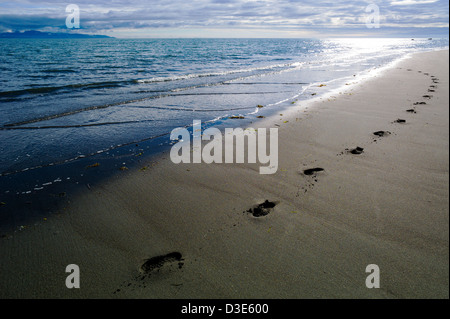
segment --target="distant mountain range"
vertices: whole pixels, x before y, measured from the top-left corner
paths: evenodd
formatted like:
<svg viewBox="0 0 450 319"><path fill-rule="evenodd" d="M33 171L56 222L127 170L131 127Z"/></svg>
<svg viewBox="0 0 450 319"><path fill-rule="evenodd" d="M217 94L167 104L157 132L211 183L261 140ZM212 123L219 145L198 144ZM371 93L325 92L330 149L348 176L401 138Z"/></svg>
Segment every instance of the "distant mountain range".
<svg viewBox="0 0 450 319"><path fill-rule="evenodd" d="M90 35L86 34L68 33L55 33L35 31L13 32L0 33L0 38L27 38L50 39L79 39L100 38L113 38L105 35Z"/></svg>

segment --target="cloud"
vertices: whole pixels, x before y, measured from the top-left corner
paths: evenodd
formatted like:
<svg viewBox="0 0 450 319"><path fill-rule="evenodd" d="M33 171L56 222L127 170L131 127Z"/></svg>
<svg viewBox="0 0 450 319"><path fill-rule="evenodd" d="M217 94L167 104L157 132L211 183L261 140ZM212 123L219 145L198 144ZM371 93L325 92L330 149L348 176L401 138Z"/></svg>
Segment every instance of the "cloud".
<svg viewBox="0 0 450 319"><path fill-rule="evenodd" d="M399 1L395 1L391 2L391 5L412 5L429 4L438 2L438 0L401 0Z"/></svg>
<svg viewBox="0 0 450 319"><path fill-rule="evenodd" d="M403 35L406 27L412 32L418 28L444 28L441 33L445 33L448 28L448 2L441 0L390 0L356 1L344 0L340 1L320 0L170 0L133 0L111 1L73 0L80 8L81 29L85 32L103 33L107 32L131 34L133 29L137 31L169 28L175 30L191 29L218 30L232 29L247 30L262 29L277 31L298 32L315 34L345 34L357 32L383 32L383 26L400 30ZM26 0L0 3L0 30L58 29L65 30L66 7L68 3L57 0L36 1ZM381 28L369 31L365 26L366 8L371 2L379 6Z"/></svg>

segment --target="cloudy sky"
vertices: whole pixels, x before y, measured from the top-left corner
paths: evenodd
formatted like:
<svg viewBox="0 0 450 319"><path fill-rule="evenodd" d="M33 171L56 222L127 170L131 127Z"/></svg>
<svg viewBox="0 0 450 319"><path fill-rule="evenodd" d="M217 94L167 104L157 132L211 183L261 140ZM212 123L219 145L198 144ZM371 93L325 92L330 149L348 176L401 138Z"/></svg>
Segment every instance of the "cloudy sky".
<svg viewBox="0 0 450 319"><path fill-rule="evenodd" d="M146 0L116 0L108 1L70 0L66 2L55 0L42 1L20 0L16 1L0 1L0 32L35 30L55 32L73 32L103 34L123 38L164 37L353 37L448 37L449 15L449 7L448 0L375 0L371 1L329 0ZM74 3L80 8L80 29L68 29L66 25L66 6ZM376 18L376 10L379 10L379 28L375 28ZM372 28L367 28L367 21Z"/></svg>

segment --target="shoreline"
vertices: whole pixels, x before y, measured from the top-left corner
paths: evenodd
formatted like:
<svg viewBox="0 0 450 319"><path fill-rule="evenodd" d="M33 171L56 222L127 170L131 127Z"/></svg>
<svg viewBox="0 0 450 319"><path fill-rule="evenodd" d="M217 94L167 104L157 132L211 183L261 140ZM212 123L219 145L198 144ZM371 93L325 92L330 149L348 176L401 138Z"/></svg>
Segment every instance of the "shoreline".
<svg viewBox="0 0 450 319"><path fill-rule="evenodd" d="M146 163L152 163L158 160L170 147L171 143L167 142L171 132L167 132L160 135L154 136L99 150L87 155L83 154L76 157L37 166L32 166L13 171L6 171L0 175L3 185L0 201L5 204L2 208L0 227L0 237L6 237L29 226L37 224L42 218L46 218L54 212L62 211L70 202L70 198L89 189L94 184L102 183L121 174L119 171L124 164L125 170L147 169ZM265 106L261 109L257 107L251 112L243 115L239 113L238 117L243 116L245 120L231 118L236 114L208 120L202 123L208 125L215 122L221 131L226 127L249 127L254 123L269 128L272 120L277 113L283 112L285 117L297 110L295 104L300 103L305 107L329 98L346 88L343 84L346 77L323 82L309 83L302 92L278 102ZM374 67L360 71L349 82L349 86L372 77L373 73L378 73L405 59L405 56L393 61L382 67ZM331 89L323 88L328 91L316 97L304 92L317 87L318 91L322 90L321 86L327 86L336 81L341 82L341 86ZM102 154L116 151L117 148L119 152L105 159ZM264 114L264 120L255 116L260 113ZM94 169L90 168L98 163L100 167ZM114 159L114 155L121 158L120 162ZM186 127L192 128L192 124L187 123ZM251 114L256 118L247 118ZM123 148L132 147L128 151ZM300 97L304 100L295 99Z"/></svg>
<svg viewBox="0 0 450 319"><path fill-rule="evenodd" d="M336 97L312 102L295 110L284 110L284 115L264 119L257 127L279 127L279 161L277 174L259 175L258 164L173 164L165 153L155 158L145 171L134 170L112 178L72 198L65 211L48 218L39 225L0 240L2 298L448 298L449 274L448 253L448 50L415 54L373 77L351 86ZM70 264L80 265L82 289L70 290L65 287L65 267ZM365 267L377 263L381 272L381 289L367 289ZM276 204L267 216L255 217L246 211L267 200ZM163 256L162 266L146 272L141 267L154 256ZM346 149L364 147L362 155L347 154ZM323 168L312 175L304 174L304 169ZM376 131L390 132L384 136L372 135ZM404 119L407 123L393 123L398 119ZM432 74L440 80L433 84ZM422 95L434 95L428 99Z"/></svg>

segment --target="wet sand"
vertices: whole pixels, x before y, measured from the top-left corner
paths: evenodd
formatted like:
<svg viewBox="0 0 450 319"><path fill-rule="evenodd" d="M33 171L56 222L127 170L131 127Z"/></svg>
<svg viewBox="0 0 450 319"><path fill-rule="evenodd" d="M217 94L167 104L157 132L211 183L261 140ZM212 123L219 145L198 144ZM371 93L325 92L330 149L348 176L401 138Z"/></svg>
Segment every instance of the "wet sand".
<svg viewBox="0 0 450 319"><path fill-rule="evenodd" d="M276 175L259 175L259 164L172 164L167 153L149 160L141 169L122 171L107 181L70 197L67 206L38 223L0 239L0 298L449 298L449 145L448 50L416 54L368 80L352 83L332 97L303 105L281 115L255 123L255 128L279 126L279 165ZM71 263L80 267L80 289L66 289L66 267ZM365 284L368 264L377 264L380 270L380 289L368 289Z"/></svg>

